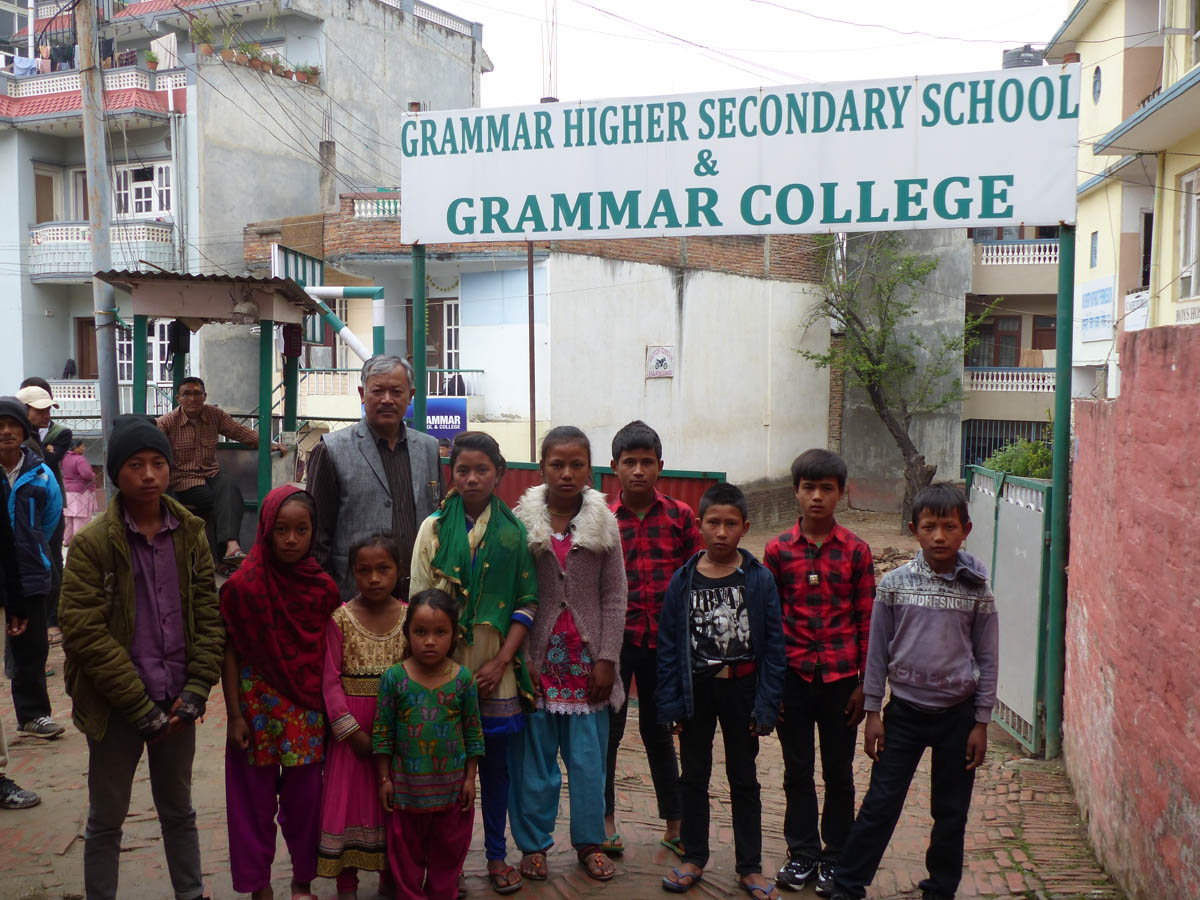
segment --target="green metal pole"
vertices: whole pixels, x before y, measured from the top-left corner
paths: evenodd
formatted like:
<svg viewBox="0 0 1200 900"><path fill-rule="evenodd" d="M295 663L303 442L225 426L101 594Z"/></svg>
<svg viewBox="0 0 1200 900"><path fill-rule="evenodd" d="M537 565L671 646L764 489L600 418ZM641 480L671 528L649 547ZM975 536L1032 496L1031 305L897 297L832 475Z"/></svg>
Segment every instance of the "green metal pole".
<svg viewBox="0 0 1200 900"><path fill-rule="evenodd" d="M274 354L274 321L269 319L262 319L260 324L259 397L259 413L258 430L259 434L258 457L258 495L257 499L259 510L271 486L271 458L270 454L271 434L272 385Z"/></svg>
<svg viewBox="0 0 1200 900"><path fill-rule="evenodd" d="M283 381L284 395L284 408L283 431L295 434L297 427L298 388L299 358L289 356L284 359Z"/></svg>
<svg viewBox="0 0 1200 900"><path fill-rule="evenodd" d="M1071 225L1060 225L1056 330L1056 368L1055 411L1053 427L1050 569L1049 601L1045 639L1046 674L1044 703L1046 726L1045 754L1048 759L1061 754L1062 738L1065 641L1066 567L1068 560L1069 521L1068 516L1071 429L1070 425L1075 249L1075 228Z"/></svg>
<svg viewBox="0 0 1200 900"><path fill-rule="evenodd" d="M413 403L415 429L426 432L427 389L427 331L428 321L427 317L425 271L426 251L424 245L414 244L412 248L413 342L412 352L415 384L416 391Z"/></svg>
<svg viewBox="0 0 1200 900"><path fill-rule="evenodd" d="M132 395L132 413L145 415L147 409L147 347L148 317L144 315L133 315L133 372Z"/></svg>

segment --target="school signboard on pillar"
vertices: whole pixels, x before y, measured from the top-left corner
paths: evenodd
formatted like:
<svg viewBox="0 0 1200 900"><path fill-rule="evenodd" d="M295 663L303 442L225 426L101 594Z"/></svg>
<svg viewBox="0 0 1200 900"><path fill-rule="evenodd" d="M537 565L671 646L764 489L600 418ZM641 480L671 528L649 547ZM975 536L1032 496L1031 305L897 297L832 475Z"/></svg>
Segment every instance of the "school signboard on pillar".
<svg viewBox="0 0 1200 900"><path fill-rule="evenodd" d="M401 124L403 241L424 243L560 238L597 238L922 229L1074 222L1080 66L1073 64L961 75L933 76L505 108L408 113Z"/></svg>

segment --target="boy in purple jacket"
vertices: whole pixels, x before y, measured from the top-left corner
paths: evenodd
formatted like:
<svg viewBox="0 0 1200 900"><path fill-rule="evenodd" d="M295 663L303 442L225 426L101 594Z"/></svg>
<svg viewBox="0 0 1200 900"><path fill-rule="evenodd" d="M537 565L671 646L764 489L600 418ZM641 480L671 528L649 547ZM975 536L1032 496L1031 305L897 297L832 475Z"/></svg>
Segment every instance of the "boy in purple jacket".
<svg viewBox="0 0 1200 900"><path fill-rule="evenodd" d="M998 619L984 564L959 549L971 530L966 499L958 488L944 481L921 489L913 503L911 529L921 545L921 553L905 565L885 575L878 586L871 619L864 689L866 711L865 752L874 761L869 788L834 872L832 900L860 900L873 879L903 807L912 776L926 748L932 748L931 813L934 821L926 861L929 876L919 884L923 900L952 900L961 879L965 829L976 768L983 762L996 693L998 665ZM886 681L893 695L880 719Z"/></svg>

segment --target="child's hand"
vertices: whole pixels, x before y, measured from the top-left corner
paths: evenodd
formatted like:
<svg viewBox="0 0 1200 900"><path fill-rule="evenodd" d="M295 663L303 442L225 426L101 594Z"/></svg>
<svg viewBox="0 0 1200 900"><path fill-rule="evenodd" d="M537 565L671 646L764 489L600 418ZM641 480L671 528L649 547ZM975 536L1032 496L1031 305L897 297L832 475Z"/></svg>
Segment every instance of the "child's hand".
<svg viewBox="0 0 1200 900"><path fill-rule="evenodd" d="M966 747L966 770L972 771L982 764L986 755L987 745L987 723L976 723L968 737Z"/></svg>
<svg viewBox="0 0 1200 900"><path fill-rule="evenodd" d="M366 760L371 758L372 752L372 743L370 734L360 728L347 737L346 741L357 758Z"/></svg>
<svg viewBox="0 0 1200 900"><path fill-rule="evenodd" d="M880 754L885 749L885 732L883 723L879 712L871 711L866 714L866 725L864 731L864 750L866 754L872 761L877 762Z"/></svg>
<svg viewBox="0 0 1200 900"><path fill-rule="evenodd" d="M476 794L476 786L474 778L464 780L460 793L460 809L465 812L471 810L474 805Z"/></svg>
<svg viewBox="0 0 1200 900"><path fill-rule="evenodd" d="M487 697L496 689L508 665L497 657L482 665L475 674L478 693L479 697Z"/></svg>
<svg viewBox="0 0 1200 900"><path fill-rule="evenodd" d="M846 718L846 723L848 728L856 728L862 722L865 715L864 704L864 692L862 684L859 684L850 697L844 709L844 714Z"/></svg>
<svg viewBox="0 0 1200 900"><path fill-rule="evenodd" d="M614 662L607 660L596 660L588 679L588 703L593 704L600 704L605 703L609 700L615 680L616 673Z"/></svg>
<svg viewBox="0 0 1200 900"><path fill-rule="evenodd" d="M378 786L380 802L383 807L388 813L394 811L393 794L393 786L390 777L385 780L381 780Z"/></svg>
<svg viewBox="0 0 1200 900"><path fill-rule="evenodd" d="M249 725L243 717L239 716L228 720L227 739L230 746L236 749L249 750L251 739L251 731Z"/></svg>

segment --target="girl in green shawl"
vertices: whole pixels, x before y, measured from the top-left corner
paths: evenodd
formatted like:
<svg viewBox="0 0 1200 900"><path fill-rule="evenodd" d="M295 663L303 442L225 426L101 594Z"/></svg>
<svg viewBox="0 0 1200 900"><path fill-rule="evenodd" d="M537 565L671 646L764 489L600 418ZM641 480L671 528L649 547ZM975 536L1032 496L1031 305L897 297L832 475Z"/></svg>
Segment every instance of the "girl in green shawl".
<svg viewBox="0 0 1200 900"><path fill-rule="evenodd" d="M422 523L415 542L411 568L410 594L436 587L457 598L460 608L459 635L454 659L476 675L486 753L479 766L480 793L489 878L496 893L509 894L521 888L521 875L505 862L509 780L507 765L507 738L525 727L524 711L533 709L533 688L520 650L533 617L538 598L535 566L527 544L525 528L494 492L506 466L497 442L485 433L467 431L455 436L450 455L452 489L438 510Z"/></svg>

